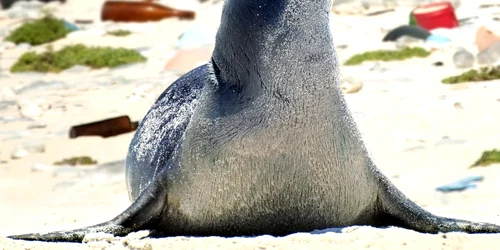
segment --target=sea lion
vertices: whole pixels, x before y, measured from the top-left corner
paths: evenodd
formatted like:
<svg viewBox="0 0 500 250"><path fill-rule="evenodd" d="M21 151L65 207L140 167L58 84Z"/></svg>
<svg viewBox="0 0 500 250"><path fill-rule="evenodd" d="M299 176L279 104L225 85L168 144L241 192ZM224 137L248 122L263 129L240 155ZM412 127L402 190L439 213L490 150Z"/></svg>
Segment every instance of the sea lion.
<svg viewBox="0 0 500 250"><path fill-rule="evenodd" d="M105 232L122 236L134 231L148 229L152 236L202 236L284 235L321 229L354 225L397 226L427 233L458 231L473 233L500 233L500 226L435 216L408 199L377 169L365 146L339 87L339 65L329 27L331 0L226 0L211 62L186 74L166 89L144 118L131 142L126 163L126 177L129 194L133 204L122 213L108 222L80 229L50 233L9 236L14 239L54 241L80 241L89 232Z"/></svg>

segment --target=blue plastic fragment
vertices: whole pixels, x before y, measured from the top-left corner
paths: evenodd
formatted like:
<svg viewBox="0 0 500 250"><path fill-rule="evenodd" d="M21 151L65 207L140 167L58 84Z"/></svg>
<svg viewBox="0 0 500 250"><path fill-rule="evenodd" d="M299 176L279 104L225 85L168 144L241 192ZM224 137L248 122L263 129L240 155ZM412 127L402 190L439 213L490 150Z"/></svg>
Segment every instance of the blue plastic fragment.
<svg viewBox="0 0 500 250"><path fill-rule="evenodd" d="M73 24L68 22L65 20L63 20L65 27L69 30L74 31L79 30L79 28Z"/></svg>
<svg viewBox="0 0 500 250"><path fill-rule="evenodd" d="M447 193L446 192L460 191L473 188L475 188L478 186L473 182L481 181L485 178L482 176L469 176L458 181L435 188L437 189L435 190Z"/></svg>
<svg viewBox="0 0 500 250"><path fill-rule="evenodd" d="M204 45L210 44L214 44L217 30L203 27L193 26L187 30L183 33L178 41L177 46L179 48L193 47L194 48L200 47Z"/></svg>
<svg viewBox="0 0 500 250"><path fill-rule="evenodd" d="M447 37L441 35L435 34L431 34L431 35L427 37L426 41L429 42L445 43L449 43L451 40Z"/></svg>

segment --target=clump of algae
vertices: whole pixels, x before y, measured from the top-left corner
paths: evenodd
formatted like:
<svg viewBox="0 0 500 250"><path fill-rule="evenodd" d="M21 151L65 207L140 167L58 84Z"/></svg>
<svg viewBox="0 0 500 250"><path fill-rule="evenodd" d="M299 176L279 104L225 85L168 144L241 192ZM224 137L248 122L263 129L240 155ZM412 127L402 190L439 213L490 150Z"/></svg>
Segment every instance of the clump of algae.
<svg viewBox="0 0 500 250"><path fill-rule="evenodd" d="M358 65L366 61L396 61L403 60L415 57L423 58L429 56L431 53L422 48L418 47L406 47L400 50L382 50L370 51L355 55L348 59L343 65Z"/></svg>
<svg viewBox="0 0 500 250"><path fill-rule="evenodd" d="M81 165L92 165L97 164L97 161L88 156L80 156L76 157L73 157L52 163L55 165L68 165L72 166Z"/></svg>
<svg viewBox="0 0 500 250"><path fill-rule="evenodd" d="M108 35L116 36L121 37L130 35L131 33L130 31L126 30L119 29L119 30L108 31L107 34Z"/></svg>
<svg viewBox="0 0 500 250"><path fill-rule="evenodd" d="M462 74L456 76L452 76L444 79L442 79L442 83L447 84L454 84L466 82L486 81L491 80L500 79L500 66L496 66L498 67L485 67L478 69L480 70L473 69L466 72Z"/></svg>
<svg viewBox="0 0 500 250"><path fill-rule="evenodd" d="M147 61L145 60L147 59L138 52L134 50L122 48L100 47L88 47L84 45L79 44L67 46L58 51L54 51L52 47L49 46L48 50L42 53L30 52L24 53L10 69L11 72L44 72L42 73L52 72L57 73L76 65L85 65L94 68L115 67L119 65Z"/></svg>
<svg viewBox="0 0 500 250"><path fill-rule="evenodd" d="M63 20L58 19L51 15L47 15L42 18L32 21L27 22L22 25L10 33L4 40L17 44L24 43L28 43L32 45L38 45L46 43L52 42L65 37L71 30L67 28Z"/></svg>
<svg viewBox="0 0 500 250"><path fill-rule="evenodd" d="M494 164L500 163L500 150L494 149L490 151L484 151L480 158L471 166L471 168L481 166L488 166Z"/></svg>

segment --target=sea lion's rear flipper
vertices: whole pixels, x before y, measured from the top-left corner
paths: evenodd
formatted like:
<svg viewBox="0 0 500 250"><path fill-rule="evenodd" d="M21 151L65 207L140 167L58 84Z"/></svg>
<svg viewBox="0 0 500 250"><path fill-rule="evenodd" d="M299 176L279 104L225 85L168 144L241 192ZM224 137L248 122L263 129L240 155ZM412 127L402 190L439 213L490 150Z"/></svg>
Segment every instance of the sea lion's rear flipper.
<svg viewBox="0 0 500 250"><path fill-rule="evenodd" d="M494 224L468 221L437 216L425 210L410 200L399 190L389 182L386 178L382 178L382 187L378 198L379 214L376 218L375 224L378 226L397 226L414 230L419 232L428 233L464 232L469 233L500 233L500 226Z"/></svg>
<svg viewBox="0 0 500 250"><path fill-rule="evenodd" d="M115 236L124 236L134 231L151 229L148 224L156 218L160 217L167 201L166 174L162 171L156 175L154 179L150 184L134 202L123 212L110 221L87 227L73 230L52 232L44 234L28 234L8 236L8 238L14 239L38 241L81 242L86 234L102 232L112 234Z"/></svg>

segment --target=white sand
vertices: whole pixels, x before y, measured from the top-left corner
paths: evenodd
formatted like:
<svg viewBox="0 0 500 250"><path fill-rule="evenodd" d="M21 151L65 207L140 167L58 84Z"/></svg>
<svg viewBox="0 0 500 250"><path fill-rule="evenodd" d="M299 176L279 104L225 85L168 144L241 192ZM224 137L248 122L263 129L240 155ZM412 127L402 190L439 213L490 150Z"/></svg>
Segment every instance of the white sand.
<svg viewBox="0 0 500 250"><path fill-rule="evenodd" d="M204 6L200 18L194 22L167 20L157 23L137 25L137 30L145 31L123 38L84 34L54 42L56 47L80 42L91 45L106 45L132 48L149 47L154 55L146 63L117 70L100 70L76 73L17 75L8 72L8 67L26 50L18 49L5 50L1 56L0 88L16 89L37 80L59 80L70 85L67 89L41 89L16 96L17 101L39 99L43 112L34 120L47 124L46 129L25 129L33 122L23 121L5 123L0 126L0 160L9 162L0 166L0 235L68 229L89 225L111 219L129 205L123 173L101 174L92 171L78 175L77 171L58 171L56 177L53 170L31 172L33 164L49 165L56 161L73 156L88 155L102 163L120 161L125 158L132 133L106 139L90 137L71 140L66 137L70 126L125 114L136 120L140 120L160 93L176 79L176 75L163 71L163 66L176 49L177 37L188 27L195 23L217 26L220 13L220 5L213 11ZM373 71L374 62L353 67L341 66L343 74L363 81L363 90L346 97L352 111L379 167L403 192L420 205L440 215L500 223L500 199L497 193L500 187L500 165L471 169L467 169L486 150L500 147L500 85L500 81L462 84L453 86L440 84L441 78L462 72L452 66L451 59L454 49L434 52L430 58L376 64L378 68L387 68L385 72ZM500 244L500 235L470 235L459 233L428 235L398 228L380 229L368 227L344 228L345 233L299 234L278 238L265 236L253 238L193 238L179 237L151 240L117 239L112 243L69 244L14 241L0 237L0 249L100 249L104 247L125 248L123 241L138 249L309 249L345 248L354 249L496 249ZM393 48L395 44L384 44L380 42L387 29L407 22L407 10L399 9L395 12L372 17L339 15L334 17L334 36L337 45L347 44L348 48L337 50L342 62L353 54L372 49ZM97 21L101 0L69 1L64 7L53 4L59 11L55 13L70 20L90 17ZM436 192L435 188L470 175L481 175L486 178L475 189L446 194ZM10 160L10 153L20 144L35 141L45 142L45 153L34 153L18 160ZM0 111L0 118L19 117L18 107L14 106ZM444 136L466 143L435 146ZM6 132L23 131L23 137L5 140ZM478 9L464 7L456 11L458 15L467 16L467 11L473 12ZM90 82L111 82L116 84L100 88ZM7 27L14 21L0 18L0 27ZM440 60L446 65L437 68L431 64Z"/></svg>

